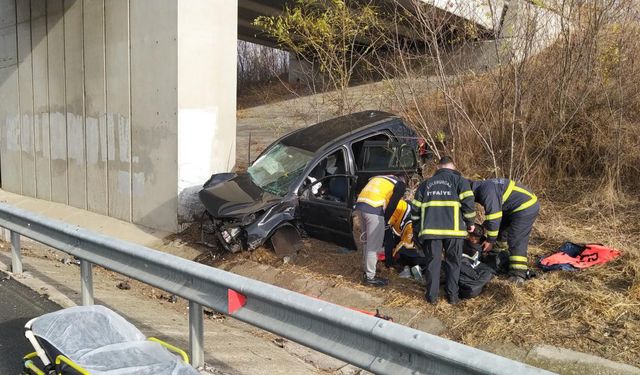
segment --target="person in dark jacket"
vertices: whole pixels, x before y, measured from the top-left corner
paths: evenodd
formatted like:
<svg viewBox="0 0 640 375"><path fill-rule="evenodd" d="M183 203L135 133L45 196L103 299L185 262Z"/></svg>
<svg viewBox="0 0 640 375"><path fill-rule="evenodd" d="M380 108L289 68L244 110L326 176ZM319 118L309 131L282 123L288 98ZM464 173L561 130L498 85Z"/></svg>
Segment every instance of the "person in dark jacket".
<svg viewBox="0 0 640 375"><path fill-rule="evenodd" d="M518 284L524 283L528 274L528 267L527 254L529 238L533 225L539 213L540 207L537 197L526 187L509 179L502 178L474 181L471 184L476 201L485 208L485 220L482 225L486 230L487 241L483 243L483 251L490 251L498 239L502 240L506 237L510 253L509 260L509 280Z"/></svg>
<svg viewBox="0 0 640 375"><path fill-rule="evenodd" d="M443 248L445 255L444 269L446 277L445 293L449 303L454 304L459 301L459 288L460 264L463 248L463 244L468 231L473 231L475 214L474 197L469 183L456 169L452 159L446 156L440 159L436 173L419 186L412 202L412 216L414 235L414 243L423 250L427 261L427 265L425 277L426 289L426 298L430 303L437 304Z"/></svg>
<svg viewBox="0 0 640 375"><path fill-rule="evenodd" d="M467 238L464 243L463 248L463 253L470 257L474 258L478 258L482 252L482 244L487 240L484 234L484 230L480 225L475 225L474 230L469 232Z"/></svg>
<svg viewBox="0 0 640 375"><path fill-rule="evenodd" d="M384 253L383 243L385 232L385 228L395 211L405 192L406 188L405 182L395 176L387 176L376 176L370 179L358 196L354 213L355 218L354 223L359 221L359 228L354 228L354 239L363 255L363 266L364 270L363 283L367 285L379 287L388 285L388 279L376 276L377 253Z"/></svg>
<svg viewBox="0 0 640 375"><path fill-rule="evenodd" d="M468 234L468 236L464 243L460 274L459 287L459 296L463 299L467 299L477 297L483 290L485 286L492 278L497 273L489 266L481 261L482 244L486 239L483 228L476 224L474 230Z"/></svg>

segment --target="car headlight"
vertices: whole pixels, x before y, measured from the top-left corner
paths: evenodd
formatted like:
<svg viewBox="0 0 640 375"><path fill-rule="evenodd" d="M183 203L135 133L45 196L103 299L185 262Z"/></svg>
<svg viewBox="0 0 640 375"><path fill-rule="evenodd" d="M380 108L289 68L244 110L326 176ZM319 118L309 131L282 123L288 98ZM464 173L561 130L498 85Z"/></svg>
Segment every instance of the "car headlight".
<svg viewBox="0 0 640 375"><path fill-rule="evenodd" d="M246 226L254 222L256 217L255 213L253 213L244 216L241 221L241 225L244 226Z"/></svg>

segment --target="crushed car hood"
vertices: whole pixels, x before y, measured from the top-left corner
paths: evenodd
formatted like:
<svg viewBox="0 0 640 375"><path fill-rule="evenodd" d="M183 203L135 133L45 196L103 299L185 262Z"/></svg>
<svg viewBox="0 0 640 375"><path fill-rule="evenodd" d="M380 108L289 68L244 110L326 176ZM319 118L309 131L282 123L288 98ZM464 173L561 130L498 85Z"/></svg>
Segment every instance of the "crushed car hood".
<svg viewBox="0 0 640 375"><path fill-rule="evenodd" d="M282 200L282 198L262 190L259 186L255 185L247 173L240 174L226 173L213 175L199 194L200 199L207 210L211 215L217 218L241 218L247 215L270 207Z"/></svg>

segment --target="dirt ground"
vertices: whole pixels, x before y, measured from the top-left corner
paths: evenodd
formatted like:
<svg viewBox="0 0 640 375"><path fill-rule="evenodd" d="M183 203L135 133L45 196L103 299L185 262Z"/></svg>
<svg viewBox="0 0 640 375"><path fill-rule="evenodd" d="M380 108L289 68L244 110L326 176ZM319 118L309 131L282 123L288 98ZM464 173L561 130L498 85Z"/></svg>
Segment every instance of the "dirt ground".
<svg viewBox="0 0 640 375"><path fill-rule="evenodd" d="M481 296L452 307L442 301L435 308L423 300L423 287L414 282L398 278L394 271L381 269L381 273L391 279L391 285L382 291L361 286L360 254L340 252L337 246L310 239L305 241L300 255L291 263L285 264L268 249L234 255L211 252L201 256L201 262L227 269L248 258L296 273L301 273L318 279L335 280L384 299L383 309L390 309L408 306L422 309L424 314L442 320L448 328L443 336L474 346L502 342L525 346L545 343L598 355L640 367L640 234L635 228L640 219L640 204L638 197L624 196L604 188L594 188L599 182L574 180L535 190L542 203L541 214L534 228L529 251L530 263L542 255L551 254L563 241L603 243L621 250L624 254L613 262L578 272L539 273L539 277L518 289L500 278L494 278ZM238 112L238 165L242 168L279 135L335 115L329 101L320 94L277 103L244 109ZM349 92L355 97L368 99L359 102L363 108L395 111L381 83L356 87ZM427 93L434 85L426 79L423 86Z"/></svg>
<svg viewBox="0 0 640 375"><path fill-rule="evenodd" d="M330 280L350 288L364 291L376 299L384 301L379 307L392 317L394 309L408 307L421 309L424 315L439 318L448 328L441 336L477 347L498 342L511 343L524 347L540 344L548 344L597 355L640 367L640 274L638 241L640 236L627 225L640 207L638 203L621 207L602 207L592 202L563 201L542 199L542 212L536 224L530 245L530 263L542 255L552 253L563 241L603 243L615 247L624 253L621 257L607 264L576 272L538 272L540 276L521 287L515 287L502 278L494 278L479 297L454 306L448 305L441 296L440 304L434 307L423 300L424 288L414 281L399 278L394 270L386 269L379 264L380 274L390 278L390 286L381 290L361 285L361 255L354 252L347 252L334 245L312 239L305 239L303 248L297 257L286 261L278 257L268 247L237 254L222 253L215 249L204 252L197 261L228 270L248 259L319 280ZM199 242L199 231L195 226L181 238L189 242Z"/></svg>

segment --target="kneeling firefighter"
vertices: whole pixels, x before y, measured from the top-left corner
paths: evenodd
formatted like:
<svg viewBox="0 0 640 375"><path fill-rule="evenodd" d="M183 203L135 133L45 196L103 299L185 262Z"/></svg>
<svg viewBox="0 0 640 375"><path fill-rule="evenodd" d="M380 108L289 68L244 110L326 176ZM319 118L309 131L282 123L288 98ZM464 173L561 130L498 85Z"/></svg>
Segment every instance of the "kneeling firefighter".
<svg viewBox="0 0 640 375"><path fill-rule="evenodd" d="M540 207L537 197L526 187L509 179L500 178L476 181L472 181L471 185L475 197L475 201L483 206L485 210L485 220L482 225L486 230L487 241L482 246L484 251L490 251L498 240L506 239L510 253L509 260L509 280L516 283L522 283L528 278L528 268L527 253L530 234L534 223L539 213Z"/></svg>
<svg viewBox="0 0 640 375"><path fill-rule="evenodd" d="M374 286L384 286L388 284L388 279L376 277L377 253L384 251L383 244L385 233L385 228L406 190L406 185L399 177L388 175L390 176L377 176L370 179L358 196L354 214L354 227L359 221L360 229L354 228L355 243L360 247L363 254L364 284Z"/></svg>

